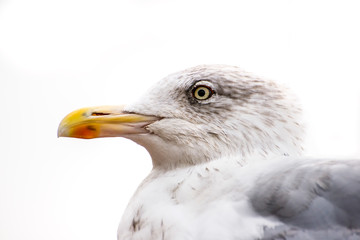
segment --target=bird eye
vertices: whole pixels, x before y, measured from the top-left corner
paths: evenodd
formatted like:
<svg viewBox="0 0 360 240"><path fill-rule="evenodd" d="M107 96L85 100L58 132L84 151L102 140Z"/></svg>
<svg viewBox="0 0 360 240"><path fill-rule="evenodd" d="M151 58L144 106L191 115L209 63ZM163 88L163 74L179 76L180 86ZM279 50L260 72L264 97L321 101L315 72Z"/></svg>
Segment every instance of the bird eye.
<svg viewBox="0 0 360 240"><path fill-rule="evenodd" d="M202 85L194 88L192 92L194 97L199 100L204 100L208 99L212 96L214 92L211 88L207 86L202 86Z"/></svg>

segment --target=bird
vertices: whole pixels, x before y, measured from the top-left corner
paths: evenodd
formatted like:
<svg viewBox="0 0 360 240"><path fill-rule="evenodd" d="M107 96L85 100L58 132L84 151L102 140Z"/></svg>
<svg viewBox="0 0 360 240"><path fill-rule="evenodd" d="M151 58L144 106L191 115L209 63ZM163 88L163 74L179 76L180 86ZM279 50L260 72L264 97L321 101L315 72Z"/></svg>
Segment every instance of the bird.
<svg viewBox="0 0 360 240"><path fill-rule="evenodd" d="M57 136L88 139L106 137L122 137L127 138L144 147L151 157L153 168L137 189L122 216L117 233L118 240L204 240L303 239L360 239L360 161L356 159L317 159L302 156L304 131L301 108L292 93L282 85L247 72L236 66L222 65L199 65L169 75L158 82L136 101L128 105L88 107L70 112L60 123Z"/></svg>

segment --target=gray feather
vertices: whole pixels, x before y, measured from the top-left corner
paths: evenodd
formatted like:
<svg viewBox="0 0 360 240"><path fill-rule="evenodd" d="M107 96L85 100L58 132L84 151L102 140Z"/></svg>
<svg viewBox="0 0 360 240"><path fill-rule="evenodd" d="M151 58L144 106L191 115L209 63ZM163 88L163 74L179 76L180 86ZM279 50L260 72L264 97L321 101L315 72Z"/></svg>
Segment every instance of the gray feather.
<svg viewBox="0 0 360 240"><path fill-rule="evenodd" d="M331 229L321 229L317 230L311 229L302 229L294 227L285 226L281 226L273 229L265 229L265 233L263 238L260 240L360 240L360 229L350 229L338 227Z"/></svg>
<svg viewBox="0 0 360 240"><path fill-rule="evenodd" d="M359 161L353 160L347 161L329 161L309 163L310 162L300 162L293 164L285 164L274 171L267 172L258 179L257 186L251 193L251 201L254 209L264 216L274 216L286 225L273 229L266 229L264 239L360 239L360 166Z"/></svg>

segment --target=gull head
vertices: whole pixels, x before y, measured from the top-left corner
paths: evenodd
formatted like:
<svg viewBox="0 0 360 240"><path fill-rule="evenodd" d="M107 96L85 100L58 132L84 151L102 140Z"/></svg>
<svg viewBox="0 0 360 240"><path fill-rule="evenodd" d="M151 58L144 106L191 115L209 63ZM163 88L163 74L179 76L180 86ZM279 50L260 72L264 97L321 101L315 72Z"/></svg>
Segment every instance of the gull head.
<svg viewBox="0 0 360 240"><path fill-rule="evenodd" d="M301 141L303 129L300 120L301 110L286 89L271 81L263 79L246 72L235 66L219 65L201 65L172 74L166 77L153 86L149 91L132 104L119 106L108 106L85 108L74 111L65 117L60 124L57 135L64 137L88 138L109 137L124 137L132 140L146 148L152 158L154 168L172 168L199 164L217 159L234 157L245 161L250 158L265 159L275 156L288 155L297 155L301 153Z"/></svg>

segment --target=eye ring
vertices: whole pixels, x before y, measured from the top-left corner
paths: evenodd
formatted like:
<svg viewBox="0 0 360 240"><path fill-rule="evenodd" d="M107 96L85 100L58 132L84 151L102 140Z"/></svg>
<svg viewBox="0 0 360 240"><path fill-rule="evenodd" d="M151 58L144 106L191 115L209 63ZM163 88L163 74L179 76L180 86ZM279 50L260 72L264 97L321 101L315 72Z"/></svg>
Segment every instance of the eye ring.
<svg viewBox="0 0 360 240"><path fill-rule="evenodd" d="M192 91L192 96L198 100L206 100L210 98L214 93L214 92L210 87L203 85L197 85Z"/></svg>

